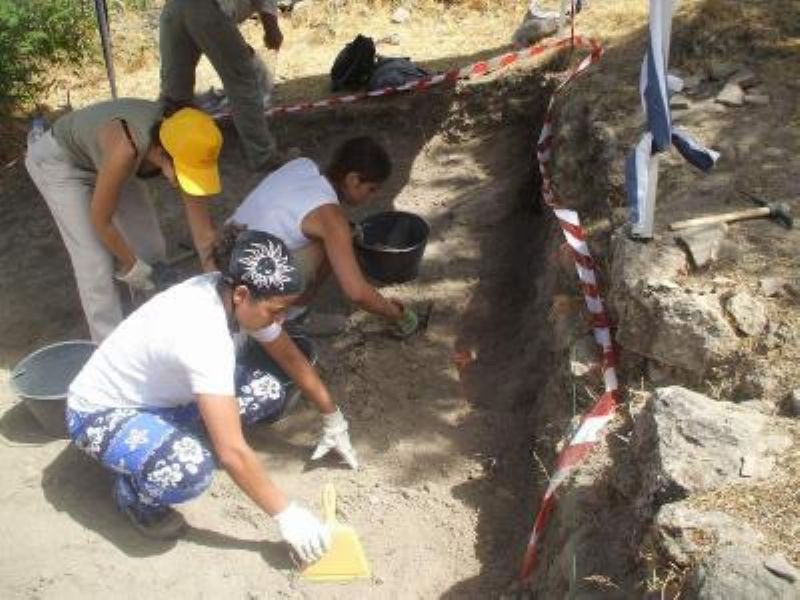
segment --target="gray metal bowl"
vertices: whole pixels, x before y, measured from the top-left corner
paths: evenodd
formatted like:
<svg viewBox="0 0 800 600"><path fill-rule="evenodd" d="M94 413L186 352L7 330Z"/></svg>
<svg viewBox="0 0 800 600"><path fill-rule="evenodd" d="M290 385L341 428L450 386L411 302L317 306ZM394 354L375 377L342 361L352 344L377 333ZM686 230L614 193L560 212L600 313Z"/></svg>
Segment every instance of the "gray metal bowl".
<svg viewBox="0 0 800 600"><path fill-rule="evenodd" d="M92 341L74 340L52 344L30 354L16 365L11 374L11 384L15 392L42 427L48 434L58 438L68 438L65 415L66 399L69 386L97 347Z"/></svg>

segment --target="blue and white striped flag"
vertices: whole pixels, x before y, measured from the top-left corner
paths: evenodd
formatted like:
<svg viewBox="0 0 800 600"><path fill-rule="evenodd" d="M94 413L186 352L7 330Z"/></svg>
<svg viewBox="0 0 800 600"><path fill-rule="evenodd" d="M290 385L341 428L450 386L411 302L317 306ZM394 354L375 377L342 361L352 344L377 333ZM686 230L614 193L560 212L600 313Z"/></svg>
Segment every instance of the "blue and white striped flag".
<svg viewBox="0 0 800 600"><path fill-rule="evenodd" d="M640 77L640 93L648 131L644 133L640 141L631 151L626 160L626 186L632 235L642 238L652 237L658 169L658 154L667 150L673 145L690 164L704 171L711 170L719 156L717 152L703 147L686 132L673 127L669 105L669 95L682 88L682 80L667 73L672 19L677 0L650 0L649 31L649 43L642 65Z"/></svg>

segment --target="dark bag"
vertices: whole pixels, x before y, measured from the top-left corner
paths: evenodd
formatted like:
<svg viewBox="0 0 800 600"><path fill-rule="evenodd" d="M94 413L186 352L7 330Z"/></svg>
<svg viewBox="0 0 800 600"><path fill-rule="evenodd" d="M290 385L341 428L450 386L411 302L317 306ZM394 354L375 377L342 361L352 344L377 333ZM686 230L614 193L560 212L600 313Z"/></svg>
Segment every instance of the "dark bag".
<svg viewBox="0 0 800 600"><path fill-rule="evenodd" d="M371 75L375 64L375 45L372 38L358 34L353 41L349 43L340 51L335 60L330 72L332 87L332 91L338 91L343 89L352 90L364 87Z"/></svg>
<svg viewBox="0 0 800 600"><path fill-rule="evenodd" d="M401 58L381 58L377 63L368 82L368 90L375 90L387 87L394 87L402 85L408 82L419 80L429 76L429 72L419 67L413 63L407 58Z"/></svg>

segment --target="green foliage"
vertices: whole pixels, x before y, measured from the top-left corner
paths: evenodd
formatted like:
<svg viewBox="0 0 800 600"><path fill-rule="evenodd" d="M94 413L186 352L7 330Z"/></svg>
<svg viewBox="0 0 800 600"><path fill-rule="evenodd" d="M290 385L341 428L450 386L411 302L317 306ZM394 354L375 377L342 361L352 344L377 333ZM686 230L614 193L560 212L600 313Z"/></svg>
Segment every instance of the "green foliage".
<svg viewBox="0 0 800 600"><path fill-rule="evenodd" d="M47 86L47 69L55 65L79 62L94 44L93 29L95 25L92 3L85 0L0 0L0 113L6 113L16 107L33 100Z"/></svg>

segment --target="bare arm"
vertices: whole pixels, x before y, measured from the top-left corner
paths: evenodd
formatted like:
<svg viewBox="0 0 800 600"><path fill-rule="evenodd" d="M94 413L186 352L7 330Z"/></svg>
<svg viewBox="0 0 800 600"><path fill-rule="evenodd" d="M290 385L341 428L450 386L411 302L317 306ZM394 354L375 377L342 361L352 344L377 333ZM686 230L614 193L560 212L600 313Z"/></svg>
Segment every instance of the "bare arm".
<svg viewBox="0 0 800 600"><path fill-rule="evenodd" d="M113 222L113 218L118 206L122 187L127 179L132 176L136 165L136 153L124 132L121 123L115 120L102 127L98 133L98 141L103 154L103 163L99 168L90 206L90 221L99 238L106 247L118 259L122 273L130 271L136 261L136 257Z"/></svg>
<svg viewBox="0 0 800 600"><path fill-rule="evenodd" d="M204 272L210 272L218 269L213 260L213 248L216 238L216 232L209 212L206 198L196 198L183 193L184 206L194 245L199 257L201 266Z"/></svg>
<svg viewBox="0 0 800 600"><path fill-rule="evenodd" d="M357 262L354 251L350 226L341 208L337 205L327 204L316 209L303 220L303 232L322 239L327 257L333 271L342 289L349 300L365 310L393 321L400 319L402 315L402 309L397 303L387 300L366 280Z"/></svg>
<svg viewBox="0 0 800 600"><path fill-rule="evenodd" d="M259 13L260 18L264 32L264 44L268 49L278 51L282 45L283 41L283 35L278 22L277 10L275 14L264 12Z"/></svg>
<svg viewBox="0 0 800 600"><path fill-rule="evenodd" d="M314 403L322 414L330 414L336 411L336 405L331 398L329 392L316 371L311 365L306 357L288 335L283 330L279 337L274 341L261 344L264 349L295 382L306 397Z"/></svg>
<svg viewBox="0 0 800 600"><path fill-rule="evenodd" d="M217 456L222 466L238 486L263 510L272 517L281 512L288 506L287 498L280 489L271 480L244 438L241 426L238 403L233 396L201 395L196 396L199 410Z"/></svg>

